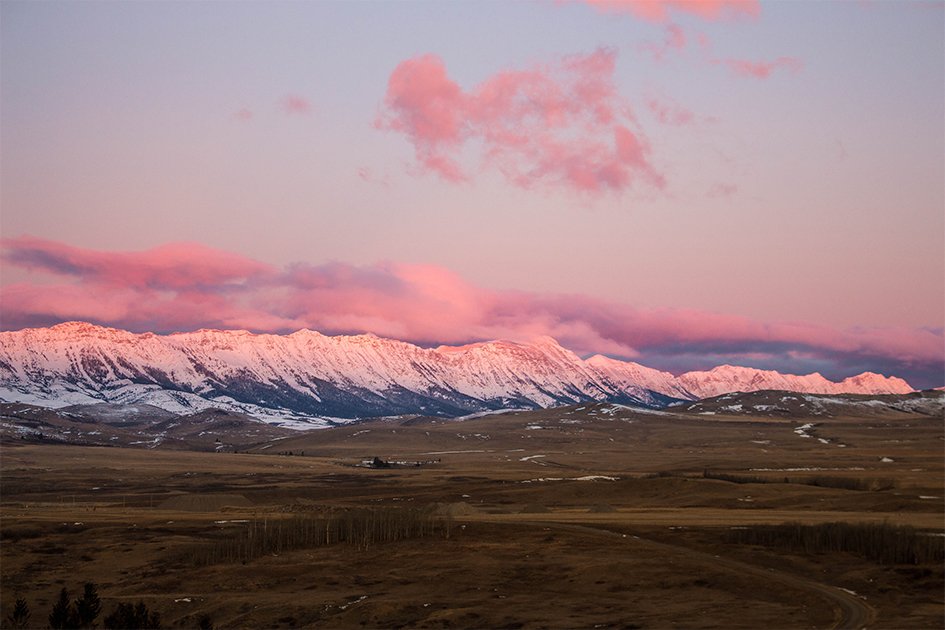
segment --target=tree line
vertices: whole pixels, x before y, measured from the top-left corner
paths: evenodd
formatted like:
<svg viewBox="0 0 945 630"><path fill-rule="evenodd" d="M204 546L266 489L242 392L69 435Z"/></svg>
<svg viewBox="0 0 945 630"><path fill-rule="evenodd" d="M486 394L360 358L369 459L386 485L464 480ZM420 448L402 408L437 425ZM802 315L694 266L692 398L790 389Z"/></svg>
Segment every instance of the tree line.
<svg viewBox="0 0 945 630"><path fill-rule="evenodd" d="M98 619L102 612L102 603L95 583L88 582L83 585L82 595L75 599L71 598L67 589L63 587L46 620L49 628L60 630L75 630L96 628ZM128 603L118 603L102 620L103 627L107 630L149 630L161 628L161 619L159 613L150 609L142 600L134 604ZM32 619L32 614L25 598L18 597L11 612L5 620L7 627L20 629L38 627L38 623ZM212 621L205 615L198 620L198 625L201 630L212 630Z"/></svg>

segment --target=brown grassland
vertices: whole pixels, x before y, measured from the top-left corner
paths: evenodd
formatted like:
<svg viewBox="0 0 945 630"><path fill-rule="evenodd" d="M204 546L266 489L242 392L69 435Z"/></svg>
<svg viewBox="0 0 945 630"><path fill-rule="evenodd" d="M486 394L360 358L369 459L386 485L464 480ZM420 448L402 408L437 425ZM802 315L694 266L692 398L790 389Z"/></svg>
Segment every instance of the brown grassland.
<svg viewBox="0 0 945 630"><path fill-rule="evenodd" d="M295 435L234 453L35 444L7 437L0 446L1 617L7 618L17 597L25 597L39 628L63 585L77 596L84 581L96 582L106 611L117 603L144 601L168 627L194 627L207 614L218 628L257 627L586 628L598 627L941 628L945 617L942 546L944 531L943 419L916 415L800 419L641 413L604 404L449 421L426 419L376 421ZM357 465L375 457L403 464L384 469ZM808 421L814 424L805 438L795 429Z"/></svg>

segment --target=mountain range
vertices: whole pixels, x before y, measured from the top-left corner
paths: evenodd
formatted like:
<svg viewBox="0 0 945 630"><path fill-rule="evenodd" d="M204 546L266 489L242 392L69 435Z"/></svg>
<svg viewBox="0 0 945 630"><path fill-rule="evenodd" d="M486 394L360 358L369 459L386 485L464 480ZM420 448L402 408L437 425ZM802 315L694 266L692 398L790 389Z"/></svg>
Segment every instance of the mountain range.
<svg viewBox="0 0 945 630"><path fill-rule="evenodd" d="M250 414L264 420L324 423L324 419L347 419L408 414L455 416L505 408L539 408L593 401L605 401L654 408L740 391L779 390L819 394L899 394L914 391L905 380L867 372L835 383L816 373L802 376L728 365L674 376L670 373L600 355L582 359L547 336L528 343L497 341L427 348L370 334L329 336L305 329L288 335L255 334L244 331L203 330L165 335L141 334L79 322L68 322L51 327L0 332L0 400L56 407L96 403L147 404L179 414L215 408Z"/></svg>

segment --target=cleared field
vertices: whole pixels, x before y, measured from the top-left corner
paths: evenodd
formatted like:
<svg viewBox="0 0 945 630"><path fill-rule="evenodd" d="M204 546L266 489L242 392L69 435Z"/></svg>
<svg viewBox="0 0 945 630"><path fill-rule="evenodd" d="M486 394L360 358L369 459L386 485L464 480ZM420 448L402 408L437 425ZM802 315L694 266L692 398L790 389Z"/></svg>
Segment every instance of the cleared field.
<svg viewBox="0 0 945 630"><path fill-rule="evenodd" d="M423 419L379 421L303 434L260 444L238 454L3 443L0 590L4 618L16 597L25 597L41 626L62 585L77 595L83 581L96 581L107 611L116 603L142 600L161 614L164 626L192 627L207 613L218 627L597 627L941 627L945 612L942 562L881 564L852 551L807 552L791 548L731 542L732 529L784 523L874 523L909 526L938 541L945 533L942 419L918 416L854 418L753 418L634 412L617 407L599 405L479 417L461 422ZM198 562L199 551L301 516L328 518L354 508L394 508L427 507L450 524L447 530L365 546L345 542L281 550L242 562ZM870 481L845 487L810 485L813 478ZM361 466L375 457L394 464L386 469ZM739 483L711 477L717 474L739 476Z"/></svg>

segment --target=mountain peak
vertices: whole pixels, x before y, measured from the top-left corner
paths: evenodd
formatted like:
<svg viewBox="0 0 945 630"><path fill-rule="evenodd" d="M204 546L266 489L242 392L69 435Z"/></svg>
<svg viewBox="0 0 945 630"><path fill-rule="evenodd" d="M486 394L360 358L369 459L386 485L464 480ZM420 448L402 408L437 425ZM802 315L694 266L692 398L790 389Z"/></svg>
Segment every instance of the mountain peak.
<svg viewBox="0 0 945 630"><path fill-rule="evenodd" d="M801 376L730 365L678 375L597 354L584 361L549 335L536 337L526 343L498 340L429 349L369 333L351 336L328 336L307 329L284 335L208 329L185 333L139 335L83 322L68 322L46 329L31 329L0 333L0 399L58 405L111 402L155 405L174 412L219 408L256 415L360 417L409 413L456 415L507 406L546 407L583 402L610 400L657 406L670 399L698 399L738 391L777 390L827 394L850 393L873 394L910 392L911 388L904 380L867 372L834 383L815 373Z"/></svg>
<svg viewBox="0 0 945 630"><path fill-rule="evenodd" d="M529 340L529 345L540 347L563 348L556 339L547 335L539 335Z"/></svg>
<svg viewBox="0 0 945 630"><path fill-rule="evenodd" d="M307 328L303 328L289 334L288 337L298 337L296 338L310 337L321 338L326 336L321 333Z"/></svg>
<svg viewBox="0 0 945 630"><path fill-rule="evenodd" d="M68 321L54 325L47 329L38 328L32 330L47 330L54 331L58 333L73 334L80 334L84 333L112 331L119 332L118 329L104 327L87 322L79 321Z"/></svg>
<svg viewBox="0 0 945 630"><path fill-rule="evenodd" d="M887 377L881 374L867 371L857 375L844 379L841 384L849 388L855 388L861 393L873 394L888 393L907 393L913 391L913 388L903 379L896 377Z"/></svg>

